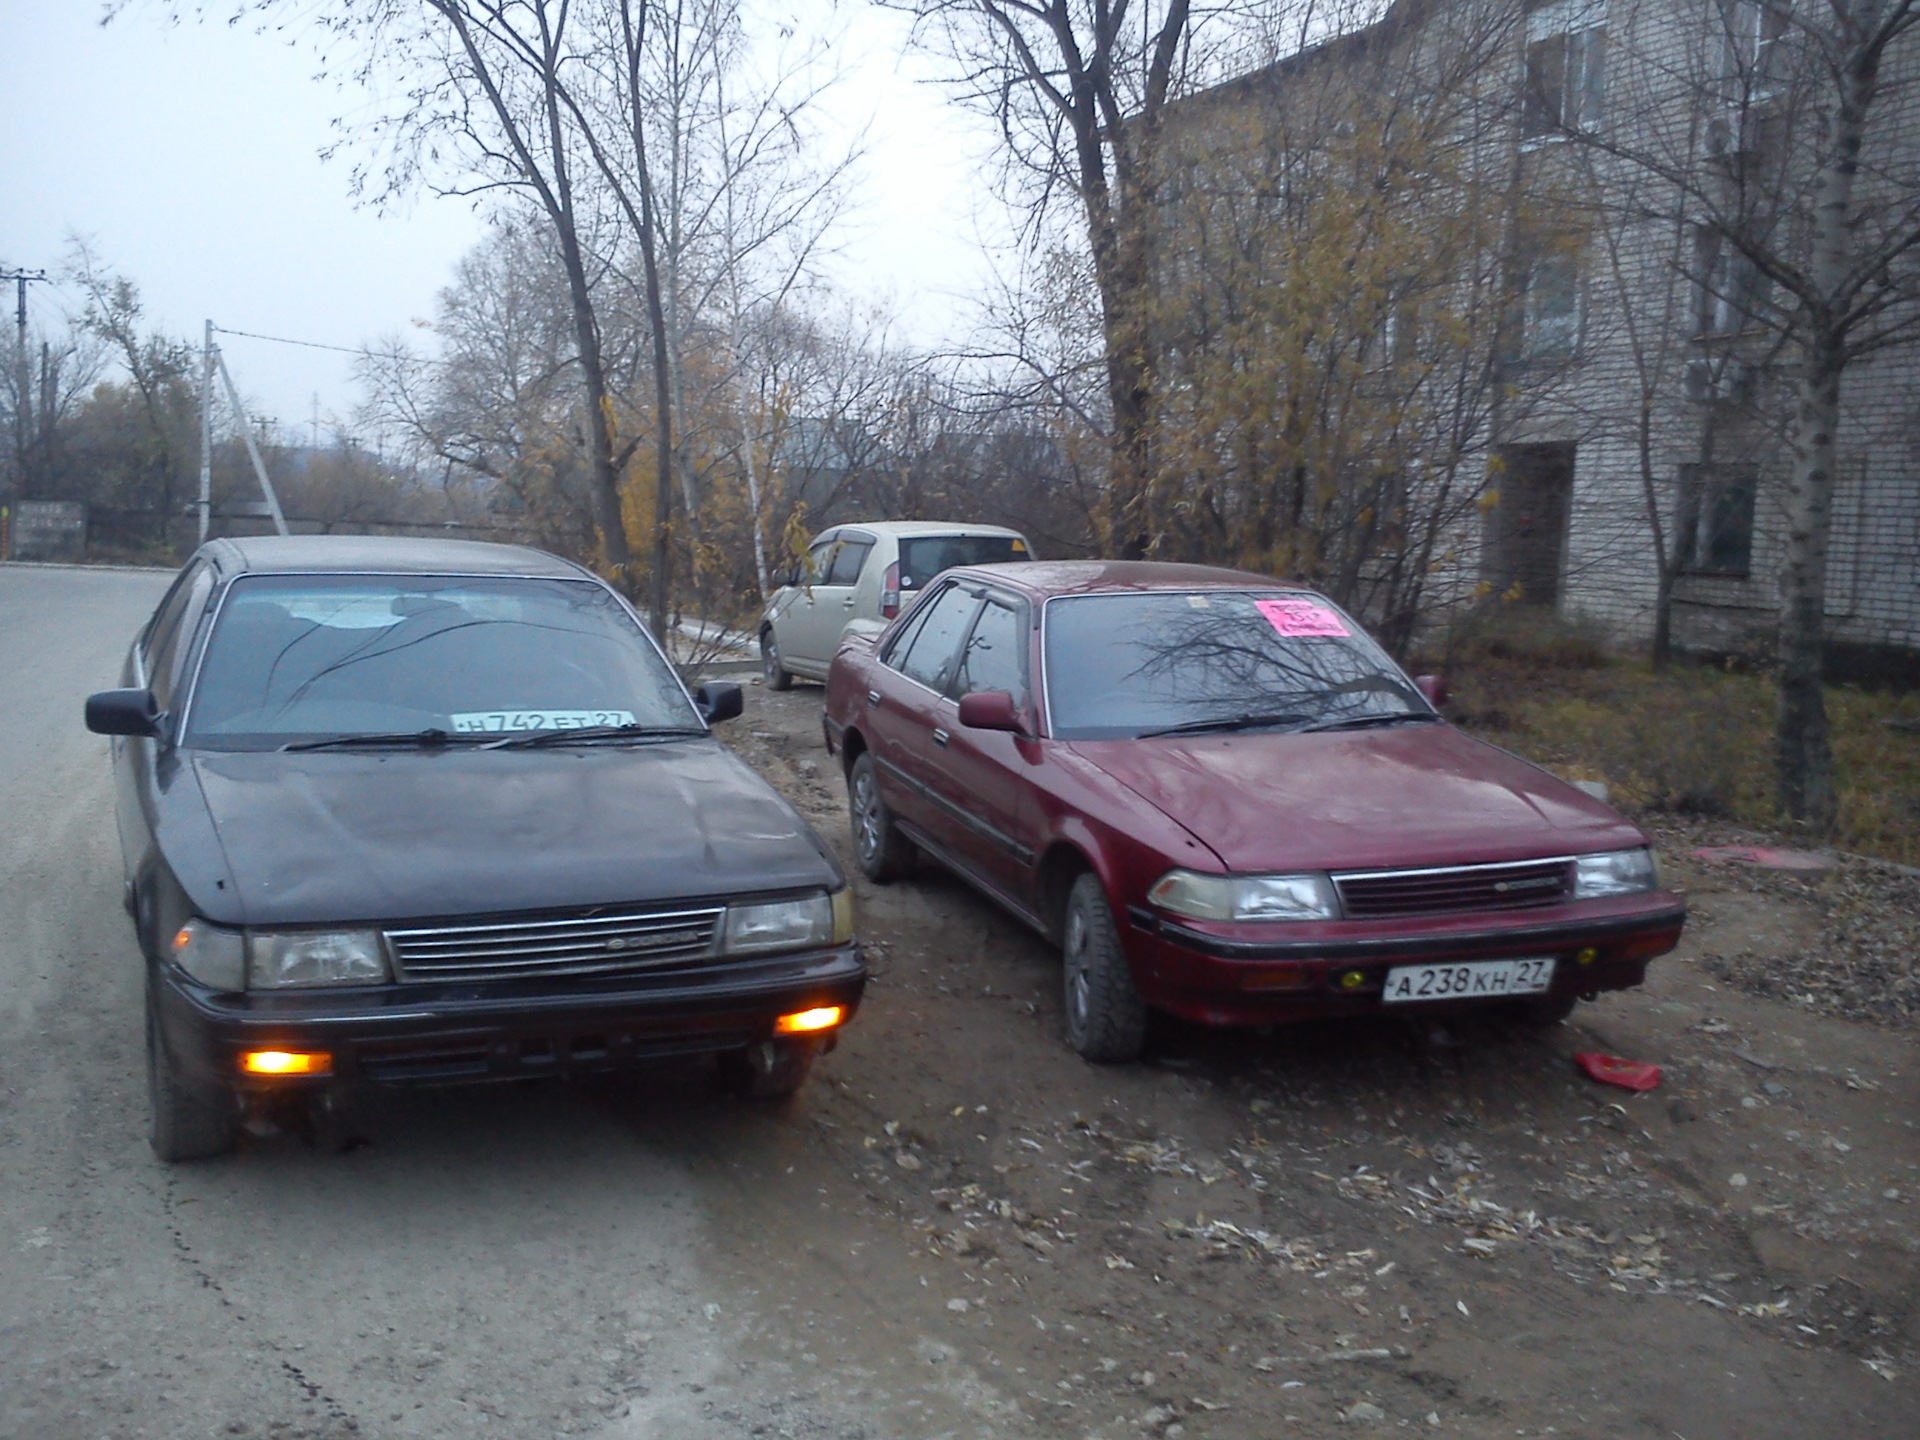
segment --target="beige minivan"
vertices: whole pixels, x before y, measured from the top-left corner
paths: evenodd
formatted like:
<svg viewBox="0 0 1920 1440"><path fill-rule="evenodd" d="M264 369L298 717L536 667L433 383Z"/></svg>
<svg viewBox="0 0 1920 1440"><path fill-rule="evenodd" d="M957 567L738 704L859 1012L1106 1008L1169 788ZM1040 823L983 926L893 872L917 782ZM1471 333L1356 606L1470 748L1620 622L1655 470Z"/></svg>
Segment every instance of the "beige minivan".
<svg viewBox="0 0 1920 1440"><path fill-rule="evenodd" d="M843 632L853 622L887 623L940 573L955 566L1027 561L1034 558L1030 544L1020 532L995 526L913 521L891 521L839 525L822 532L811 543L807 557L794 565L765 607L759 634L765 684L776 690L788 690L795 675L824 681Z"/></svg>

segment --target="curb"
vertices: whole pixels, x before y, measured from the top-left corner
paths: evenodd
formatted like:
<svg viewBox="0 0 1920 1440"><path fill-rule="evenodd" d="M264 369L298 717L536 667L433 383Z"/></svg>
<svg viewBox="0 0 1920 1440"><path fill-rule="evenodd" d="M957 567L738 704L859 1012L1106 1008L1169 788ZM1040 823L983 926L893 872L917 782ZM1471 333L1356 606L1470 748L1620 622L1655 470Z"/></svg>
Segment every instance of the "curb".
<svg viewBox="0 0 1920 1440"><path fill-rule="evenodd" d="M18 568L23 569L74 571L97 573L148 574L177 575L179 567L166 567L122 565L107 563L53 562L8 559L0 561L0 569Z"/></svg>

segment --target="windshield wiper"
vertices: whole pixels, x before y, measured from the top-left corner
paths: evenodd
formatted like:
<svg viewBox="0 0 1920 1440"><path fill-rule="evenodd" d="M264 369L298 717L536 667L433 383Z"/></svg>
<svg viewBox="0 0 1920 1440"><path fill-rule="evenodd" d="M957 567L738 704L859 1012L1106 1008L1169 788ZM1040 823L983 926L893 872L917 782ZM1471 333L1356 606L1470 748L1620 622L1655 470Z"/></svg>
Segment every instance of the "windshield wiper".
<svg viewBox="0 0 1920 1440"><path fill-rule="evenodd" d="M1312 715L1296 712L1277 713L1249 713L1191 721L1181 724L1142 732L1138 738L1150 738L1175 735L1226 732L1298 723L1314 719Z"/></svg>
<svg viewBox="0 0 1920 1440"><path fill-rule="evenodd" d="M447 744L457 739L464 741L471 737L459 736L438 727L429 727L420 731L338 735L310 740L288 742L278 747L282 751L307 751L331 748L417 746L434 746Z"/></svg>
<svg viewBox="0 0 1920 1440"><path fill-rule="evenodd" d="M646 726L638 724L620 724L537 731L489 741L481 748L492 749L535 748L584 741L704 735L706 730L692 726Z"/></svg>
<svg viewBox="0 0 1920 1440"><path fill-rule="evenodd" d="M1438 723L1443 718L1435 714L1423 712L1398 712L1398 713L1363 716L1324 722L1304 727L1304 733L1383 727L1402 724L1421 724Z"/></svg>

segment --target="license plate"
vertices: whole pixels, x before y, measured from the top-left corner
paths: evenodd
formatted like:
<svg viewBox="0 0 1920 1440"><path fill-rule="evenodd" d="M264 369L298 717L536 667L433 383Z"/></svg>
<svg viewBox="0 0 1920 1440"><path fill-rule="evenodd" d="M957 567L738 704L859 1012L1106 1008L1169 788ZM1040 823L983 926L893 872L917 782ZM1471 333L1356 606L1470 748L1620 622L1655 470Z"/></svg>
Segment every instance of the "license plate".
<svg viewBox="0 0 1920 1440"><path fill-rule="evenodd" d="M1507 997L1543 993L1550 988L1556 963L1552 957L1398 967L1388 970L1382 1003L1398 1003Z"/></svg>

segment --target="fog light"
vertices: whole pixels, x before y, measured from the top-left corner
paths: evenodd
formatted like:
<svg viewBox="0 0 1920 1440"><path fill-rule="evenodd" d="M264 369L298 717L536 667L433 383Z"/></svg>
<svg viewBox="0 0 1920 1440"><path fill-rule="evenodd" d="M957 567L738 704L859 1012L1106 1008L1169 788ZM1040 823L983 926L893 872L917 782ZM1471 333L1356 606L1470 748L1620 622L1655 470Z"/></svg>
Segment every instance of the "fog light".
<svg viewBox="0 0 1920 1440"><path fill-rule="evenodd" d="M1595 947L1586 947L1577 952L1575 959L1578 964L1584 966L1591 965L1597 958L1598 952Z"/></svg>
<svg viewBox="0 0 1920 1440"><path fill-rule="evenodd" d="M775 1029L776 1034L797 1034L815 1032L830 1029L842 1023L845 1016L845 1008L840 1006L825 1006L781 1016L776 1020Z"/></svg>
<svg viewBox="0 0 1920 1440"><path fill-rule="evenodd" d="M243 1052L240 1057L240 1069L247 1074L270 1076L320 1076L332 1074L331 1054L327 1052L295 1052L275 1050Z"/></svg>
<svg viewBox="0 0 1920 1440"><path fill-rule="evenodd" d="M1338 982L1341 989L1348 991L1356 990L1365 983L1365 976L1363 972L1356 970L1349 970L1340 976Z"/></svg>

